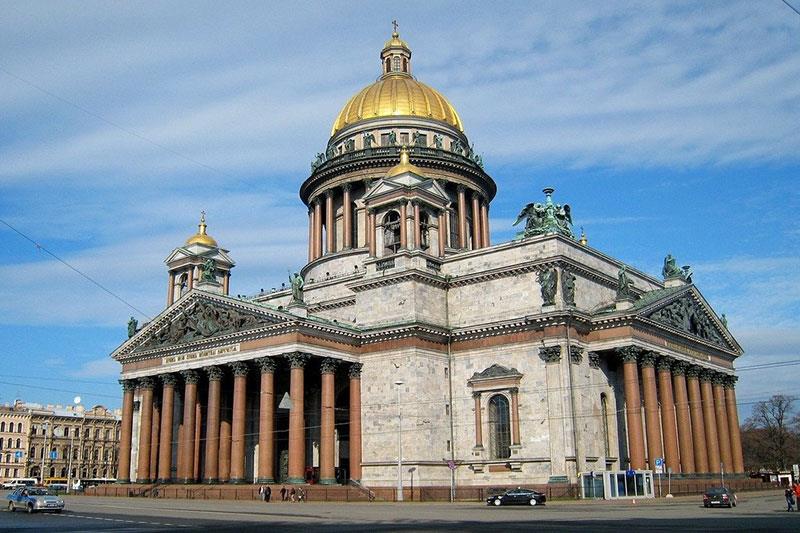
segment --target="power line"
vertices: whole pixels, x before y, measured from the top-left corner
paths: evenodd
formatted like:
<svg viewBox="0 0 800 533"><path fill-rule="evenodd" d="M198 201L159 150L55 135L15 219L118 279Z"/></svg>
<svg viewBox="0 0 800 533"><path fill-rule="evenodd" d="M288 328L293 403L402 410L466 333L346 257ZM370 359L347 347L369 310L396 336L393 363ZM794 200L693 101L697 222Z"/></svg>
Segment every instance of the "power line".
<svg viewBox="0 0 800 533"><path fill-rule="evenodd" d="M25 239L32 243L37 249L42 251L49 255L88 281L147 319L152 321L151 317L94 279L66 261L33 239L4 220L0 218L0 222Z"/></svg>
<svg viewBox="0 0 800 533"><path fill-rule="evenodd" d="M795 12L796 14L800 15L800 11L793 6L786 0L782 0L782 2Z"/></svg>

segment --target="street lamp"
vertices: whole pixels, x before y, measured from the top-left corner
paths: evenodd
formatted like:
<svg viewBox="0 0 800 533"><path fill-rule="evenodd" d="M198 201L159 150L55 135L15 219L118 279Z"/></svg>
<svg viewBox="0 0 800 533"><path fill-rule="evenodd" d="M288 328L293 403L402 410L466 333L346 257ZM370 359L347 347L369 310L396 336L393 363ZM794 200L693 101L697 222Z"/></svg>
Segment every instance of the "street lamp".
<svg viewBox="0 0 800 533"><path fill-rule="evenodd" d="M42 456L40 476L40 481L41 485L44 485L44 479L45 459L48 455L47 450L47 431L49 427L49 423L44 421L43 426L44 434L43 441Z"/></svg>
<svg viewBox="0 0 800 533"><path fill-rule="evenodd" d="M70 432L70 443L68 464L67 483L67 487L66 491L68 495L69 494L72 482L72 464L73 454L74 434L74 430ZM74 399L75 409L80 405L81 397L77 395Z"/></svg>
<svg viewBox="0 0 800 533"><path fill-rule="evenodd" d="M404 383L401 379L394 382L397 388L397 403L398 425L398 451L397 474L397 501L403 501L402 465L402 413L400 405L400 401L401 387Z"/></svg>

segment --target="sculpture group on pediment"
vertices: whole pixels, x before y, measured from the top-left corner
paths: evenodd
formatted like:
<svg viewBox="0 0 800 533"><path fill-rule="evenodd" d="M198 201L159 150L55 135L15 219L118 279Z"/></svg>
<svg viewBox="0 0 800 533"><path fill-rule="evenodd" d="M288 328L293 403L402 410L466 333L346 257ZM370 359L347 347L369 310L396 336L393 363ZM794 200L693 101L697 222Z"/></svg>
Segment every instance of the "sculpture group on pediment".
<svg viewBox="0 0 800 533"><path fill-rule="evenodd" d="M726 344L713 323L696 302L687 298L681 298L653 312L649 318L671 326L709 341L725 348Z"/></svg>
<svg viewBox="0 0 800 533"><path fill-rule="evenodd" d="M227 307L213 305L203 302L197 302L189 308L180 312L170 323L159 330L144 344L144 348L149 348L182 343L255 328L270 324L265 319Z"/></svg>
<svg viewBox="0 0 800 533"><path fill-rule="evenodd" d="M517 234L517 239L550 234L560 234L574 239L570 205L553 203L552 196L554 189L545 187L546 203L528 203L519 214L516 220L512 225L516 226L525 218L525 229Z"/></svg>

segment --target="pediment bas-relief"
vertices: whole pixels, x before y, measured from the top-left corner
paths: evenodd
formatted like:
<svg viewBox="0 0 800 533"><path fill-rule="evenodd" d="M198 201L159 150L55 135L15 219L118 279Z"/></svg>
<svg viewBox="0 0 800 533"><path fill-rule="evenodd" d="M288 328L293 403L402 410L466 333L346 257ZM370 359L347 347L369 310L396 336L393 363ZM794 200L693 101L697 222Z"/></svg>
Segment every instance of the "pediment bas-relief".
<svg viewBox="0 0 800 533"><path fill-rule="evenodd" d="M237 332L255 329L272 324L274 321L262 316L222 305L215 305L209 302L200 300L194 302L181 311L168 323L154 333L134 351L146 350L211 338Z"/></svg>
<svg viewBox="0 0 800 533"><path fill-rule="evenodd" d="M687 295L658 308L645 316L655 321L675 328L700 338L725 349L731 349L730 344L726 341L725 337L713 320L709 317L703 306Z"/></svg>

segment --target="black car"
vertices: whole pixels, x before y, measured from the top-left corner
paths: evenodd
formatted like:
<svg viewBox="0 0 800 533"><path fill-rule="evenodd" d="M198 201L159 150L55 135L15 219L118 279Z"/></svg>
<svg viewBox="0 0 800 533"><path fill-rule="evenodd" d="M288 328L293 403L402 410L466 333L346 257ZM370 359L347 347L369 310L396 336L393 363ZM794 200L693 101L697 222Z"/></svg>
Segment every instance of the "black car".
<svg viewBox="0 0 800 533"><path fill-rule="evenodd" d="M497 506L504 505L530 505L532 506L545 504L546 500L545 494L534 490L529 489L517 488L498 495L486 499L487 505L493 505Z"/></svg>
<svg viewBox="0 0 800 533"><path fill-rule="evenodd" d="M736 507L737 503L737 497L732 489L724 487L716 487L708 490L706 492L703 496L703 504L705 508L716 506Z"/></svg>

